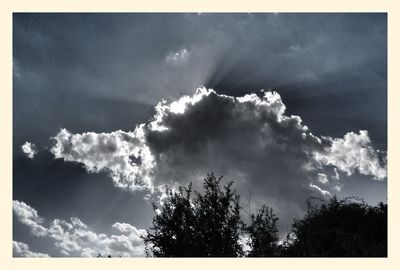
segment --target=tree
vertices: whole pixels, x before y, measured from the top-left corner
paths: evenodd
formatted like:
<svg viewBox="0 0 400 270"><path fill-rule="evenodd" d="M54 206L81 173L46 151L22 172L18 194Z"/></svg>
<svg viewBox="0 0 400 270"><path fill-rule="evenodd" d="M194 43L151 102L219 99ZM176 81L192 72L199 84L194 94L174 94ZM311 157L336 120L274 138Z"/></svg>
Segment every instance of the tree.
<svg viewBox="0 0 400 270"><path fill-rule="evenodd" d="M161 211L153 218L151 231L147 230L147 235L143 237L146 247L146 252L147 256L164 257L182 257L193 256L197 251L195 238L197 233L196 230L196 219L191 199L192 189L190 184L187 188L179 187L176 193L167 187L166 190L167 199L165 201ZM159 210L155 204L153 204L153 208L156 212Z"/></svg>
<svg viewBox="0 0 400 270"><path fill-rule="evenodd" d="M239 243L241 226L240 209L239 202L240 198L232 188L233 182L229 182L223 189L220 184L222 177L216 178L213 174L209 174L204 180L203 186L205 190L204 196L197 192L195 213L197 220L197 237L200 247L198 255L203 256L234 257L243 255L243 250Z"/></svg>
<svg viewBox="0 0 400 270"><path fill-rule="evenodd" d="M272 209L264 205L255 216L253 213L250 217L250 223L247 227L249 238L248 244L251 249L248 255L250 257L273 257L279 255L279 247L277 243L279 239L278 235L277 224L278 219L274 213L273 213Z"/></svg>
<svg viewBox="0 0 400 270"><path fill-rule="evenodd" d="M151 228L143 238L146 245L146 251L148 256L152 255L158 257L206 257L210 256L227 257L243 256L243 250L239 243L241 226L239 196L232 188L232 182L221 188L221 181L222 177L216 178L213 174L209 174L204 180L204 194L196 193L196 197L192 199L192 189L190 184L187 188L179 187L177 192L167 189L167 198L160 210L154 203L153 206L154 210L159 212L153 219Z"/></svg>
<svg viewBox="0 0 400 270"><path fill-rule="evenodd" d="M339 200L334 196L328 203L324 203L319 206L312 205L309 201L307 215L302 220L295 220L292 231L286 251L286 256L338 257L382 257L387 256L387 204L380 203L376 206L371 206L362 201L355 201L354 198L350 198Z"/></svg>

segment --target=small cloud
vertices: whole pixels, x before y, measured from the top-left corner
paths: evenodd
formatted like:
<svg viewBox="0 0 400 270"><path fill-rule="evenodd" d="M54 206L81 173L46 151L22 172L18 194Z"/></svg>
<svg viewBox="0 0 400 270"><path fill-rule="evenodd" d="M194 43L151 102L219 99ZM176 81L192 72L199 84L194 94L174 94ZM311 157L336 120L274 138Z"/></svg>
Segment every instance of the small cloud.
<svg viewBox="0 0 400 270"><path fill-rule="evenodd" d="M334 168L334 173L335 173L332 177L333 179L339 181L340 179L339 172L338 174L337 168Z"/></svg>
<svg viewBox="0 0 400 270"><path fill-rule="evenodd" d="M335 191L336 190L338 192L342 191L341 190L341 187L338 185L337 185L333 187Z"/></svg>
<svg viewBox="0 0 400 270"><path fill-rule="evenodd" d="M301 48L300 45L296 44L295 45L291 45L289 49L289 50L293 52L297 52L300 51Z"/></svg>
<svg viewBox="0 0 400 270"><path fill-rule="evenodd" d="M333 195L328 191L323 189L316 185L312 184L310 184L309 187L314 190L325 196L327 196L331 197Z"/></svg>
<svg viewBox="0 0 400 270"><path fill-rule="evenodd" d="M319 182L325 185L325 184L329 183L329 181L326 174L322 173L318 173L318 182Z"/></svg>
<svg viewBox="0 0 400 270"><path fill-rule="evenodd" d="M27 157L31 159L35 158L33 157L39 152L37 152L35 144L31 143L27 141L21 146L22 151L25 155Z"/></svg>
<svg viewBox="0 0 400 270"><path fill-rule="evenodd" d="M179 50L178 51L169 53L165 58L166 62L171 64L178 65L182 64L187 63L188 60L190 56L190 52L185 48L183 48Z"/></svg>
<svg viewBox="0 0 400 270"><path fill-rule="evenodd" d="M16 78L20 78L21 76L21 72L22 74L21 69L19 63L19 62L14 59L13 64L13 74Z"/></svg>

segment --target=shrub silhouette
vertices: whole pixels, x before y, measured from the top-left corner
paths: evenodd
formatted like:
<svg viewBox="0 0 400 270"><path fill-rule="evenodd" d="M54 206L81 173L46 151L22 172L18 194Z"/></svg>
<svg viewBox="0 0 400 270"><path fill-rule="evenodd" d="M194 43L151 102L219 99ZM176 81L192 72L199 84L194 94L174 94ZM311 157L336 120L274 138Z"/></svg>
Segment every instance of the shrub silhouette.
<svg viewBox="0 0 400 270"><path fill-rule="evenodd" d="M323 203L319 206L308 203L308 210L306 216L300 220L295 220L292 229L292 233L288 236L289 243L285 252L284 256L333 257L378 257L387 256L387 204L380 203L374 207L369 205L362 201L358 201L351 198L340 200L334 197L327 203Z"/></svg>

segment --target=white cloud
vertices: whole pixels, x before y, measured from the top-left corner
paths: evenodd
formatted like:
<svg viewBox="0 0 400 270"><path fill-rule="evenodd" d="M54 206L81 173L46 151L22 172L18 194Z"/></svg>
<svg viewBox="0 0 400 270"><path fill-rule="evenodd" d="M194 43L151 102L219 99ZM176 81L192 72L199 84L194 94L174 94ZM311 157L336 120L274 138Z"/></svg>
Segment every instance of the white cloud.
<svg viewBox="0 0 400 270"><path fill-rule="evenodd" d="M137 235L139 235L143 233L135 228L137 227L135 227L127 223L120 223L118 222L112 225L112 227L118 231L125 234L129 234L133 233Z"/></svg>
<svg viewBox="0 0 400 270"><path fill-rule="evenodd" d="M371 176L378 180L382 180L386 178L387 173L386 164L379 156L380 152L375 150L371 145L371 141L366 130L361 130L358 134L351 132L347 133L343 138L334 138L326 137L331 143L329 147L323 152L316 152L315 155L316 160L322 164L327 165L333 165L337 169L345 173L349 176L357 171L361 174Z"/></svg>
<svg viewBox="0 0 400 270"><path fill-rule="evenodd" d="M337 168L334 168L334 176L333 174L332 179L339 181L340 179L339 172L338 174Z"/></svg>
<svg viewBox="0 0 400 270"><path fill-rule="evenodd" d="M341 186L337 185L332 188L338 192L342 191L341 190Z"/></svg>
<svg viewBox="0 0 400 270"><path fill-rule="evenodd" d="M166 62L175 65L180 65L186 63L187 63L188 59L189 59L190 55L189 51L185 48L183 48L179 50L178 51L169 53L165 58Z"/></svg>
<svg viewBox="0 0 400 270"><path fill-rule="evenodd" d="M28 157L28 158L33 159L37 152L35 144L31 143L26 141L21 147L22 152Z"/></svg>
<svg viewBox="0 0 400 270"><path fill-rule="evenodd" d="M114 256L131 257L144 256L144 244L141 238L146 232L131 225L126 223L116 223L111 226L116 230L116 234L109 235L101 233L99 234L93 231L78 218L73 217L68 221L60 219L55 219L46 226L42 224L46 221L37 214L36 210L23 202L13 201L13 210L18 221L28 226L32 234L37 237L53 240L55 249L59 254L59 256L74 256L95 257L99 253ZM19 250L26 250L25 246L19 245ZM37 233L37 227L40 227L40 233ZM30 253L25 253L28 258Z"/></svg>
<svg viewBox="0 0 400 270"><path fill-rule="evenodd" d="M26 225L30 228L33 235L38 236L42 236L46 235L47 229L42 225L43 221L43 220L38 214L36 210L23 202L22 202L15 200L13 202L13 212L18 220L22 223Z"/></svg>
<svg viewBox="0 0 400 270"><path fill-rule="evenodd" d="M29 247L26 243L15 241L13 241L13 256L16 257L40 257L44 258L49 257L49 255L44 253L36 252L31 251Z"/></svg>
<svg viewBox="0 0 400 270"><path fill-rule="evenodd" d="M312 189L317 191L322 194L326 196L330 196L329 197L333 195L328 191L323 189L316 185L312 184L311 184L308 186Z"/></svg>
<svg viewBox="0 0 400 270"><path fill-rule="evenodd" d="M323 173L318 173L318 182L319 182L325 185L326 184L330 183L329 182L327 175Z"/></svg>
<svg viewBox="0 0 400 270"><path fill-rule="evenodd" d="M210 89L200 88L192 95L183 97L170 103L162 101L155 108L155 115L148 123L137 126L134 131L124 132L72 134L63 129L54 138L55 144L51 150L56 158L82 163L89 172L108 171L117 186L131 190L146 189L152 192L162 190L162 186L166 184L172 185L193 183L195 188L200 187L202 178L210 172L223 175L229 180L233 180L240 191L252 190L256 200L271 205L284 222L291 223L293 216L305 211L305 200L310 196L329 197L332 192L337 191L339 176L338 171L350 175L360 173L382 181L386 176L386 167L385 160L379 157L385 154L373 148L367 132L361 130L359 134L349 132L343 138L319 137L312 134L299 116L285 115L286 107L278 93L270 91L262 91L261 95L251 94L240 97L221 95ZM325 185L323 189L314 183Z"/></svg>
<svg viewBox="0 0 400 270"><path fill-rule="evenodd" d="M151 171L153 167L153 157L148 147L145 142L143 131L143 125L140 125L132 132L117 131L110 133L95 133L91 132L80 134L72 134L64 128L54 137L55 144L50 150L54 154L55 158L62 158L66 161L72 161L82 163L89 172L99 172L104 171L109 173L113 180L116 186L132 190L153 189L151 178Z"/></svg>

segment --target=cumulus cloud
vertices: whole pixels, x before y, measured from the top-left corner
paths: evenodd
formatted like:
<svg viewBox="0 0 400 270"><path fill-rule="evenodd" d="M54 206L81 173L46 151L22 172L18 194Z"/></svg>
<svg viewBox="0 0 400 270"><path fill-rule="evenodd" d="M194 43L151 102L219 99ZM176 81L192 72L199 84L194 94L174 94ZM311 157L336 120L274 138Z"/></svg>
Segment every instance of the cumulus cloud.
<svg viewBox="0 0 400 270"><path fill-rule="evenodd" d="M30 257L30 258L35 257L39 257L46 258L50 255L43 253L31 251L29 246L25 243L16 241L13 241L13 257Z"/></svg>
<svg viewBox="0 0 400 270"><path fill-rule="evenodd" d="M325 151L321 153L317 152L315 154L315 159L325 165L332 165L337 169L345 173L349 176L353 174L356 171L364 175L369 175L374 177L375 179L382 180L386 178L387 170L385 164L384 156L379 156L380 152L374 149L371 145L371 141L366 130L361 130L358 134L351 132L347 133L343 138L327 138L331 143L329 148Z"/></svg>
<svg viewBox="0 0 400 270"><path fill-rule="evenodd" d="M35 144L26 141L21 147L22 152L28 157L28 158L33 159L37 153L36 147Z"/></svg>
<svg viewBox="0 0 400 270"><path fill-rule="evenodd" d="M72 134L64 128L54 137L55 144L50 150L54 154L55 158L62 158L66 161L72 161L82 163L89 172L96 172L105 171L109 172L116 186L133 190L138 190L146 188L151 190L153 188L151 176L151 171L153 167L153 158L149 148L145 142L143 125L140 125L132 132L117 131L110 133L95 133L91 132L80 134Z"/></svg>
<svg viewBox="0 0 400 270"><path fill-rule="evenodd" d="M250 94L240 97L235 97L219 94L210 89L199 88L192 96L184 96L173 102L162 101L155 108L155 115L148 123L138 125L134 131L126 132L72 134L63 129L54 138L55 144L51 150L56 158L82 163L89 172L107 171L117 186L133 190L147 189L151 192L157 191L164 184L186 184L191 181L198 185L206 173L214 172L234 181L240 191L252 190L256 200L269 204L274 207L282 219L289 219L304 210L305 200L310 196L328 197L339 190L340 172L350 176L354 174L362 174L378 180L386 179L386 162L383 153L374 149L366 131L349 132L342 138L334 138L327 136L314 136L299 116L285 115L286 107L278 93L270 91L262 91L258 94Z"/></svg>
<svg viewBox="0 0 400 270"><path fill-rule="evenodd" d="M26 225L30 228L32 234L36 236L42 236L46 235L47 231L47 229L42 225L43 221L44 220L40 217L35 209L21 201L14 200L13 203L13 212L17 219L22 223Z"/></svg>
<svg viewBox="0 0 400 270"><path fill-rule="evenodd" d="M131 257L144 256L144 244L141 238L146 232L131 225L126 223L115 223L112 227L115 233L110 235L102 233L99 234L93 231L84 223L79 218L73 217L69 220L55 219L44 226L45 220L37 214L36 210L23 202L17 201L13 201L13 210L17 220L29 227L32 234L37 237L53 240L55 249L60 256L74 256L95 257L99 253L114 256ZM39 253L28 252L29 248L27 245L16 242L14 250L14 254L25 254L26 257L32 257ZM40 233L38 233L38 227L40 227Z"/></svg>

